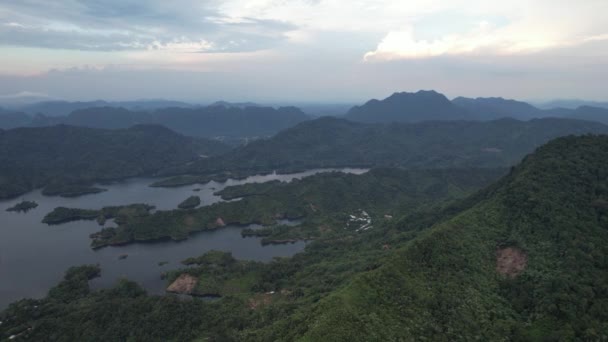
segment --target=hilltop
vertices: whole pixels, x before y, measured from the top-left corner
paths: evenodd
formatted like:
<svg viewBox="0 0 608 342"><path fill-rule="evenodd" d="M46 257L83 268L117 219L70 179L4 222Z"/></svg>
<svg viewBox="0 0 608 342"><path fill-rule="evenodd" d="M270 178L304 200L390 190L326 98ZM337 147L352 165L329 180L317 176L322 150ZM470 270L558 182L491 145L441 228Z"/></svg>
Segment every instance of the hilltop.
<svg viewBox="0 0 608 342"><path fill-rule="evenodd" d="M465 110L455 105L451 102L443 95L434 91L421 91L414 93L409 93L405 92L395 93L388 97L382 100L373 99L360 106L356 106L350 109L344 118L354 121L370 123L411 122L416 122L434 120L470 120L475 118Z"/></svg>

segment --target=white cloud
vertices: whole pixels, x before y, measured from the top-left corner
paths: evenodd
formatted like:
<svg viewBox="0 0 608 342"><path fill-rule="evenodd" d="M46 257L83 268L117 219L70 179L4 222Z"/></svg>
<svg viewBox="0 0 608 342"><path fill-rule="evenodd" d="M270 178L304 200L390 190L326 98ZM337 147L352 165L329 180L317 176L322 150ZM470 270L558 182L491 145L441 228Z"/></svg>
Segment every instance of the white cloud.
<svg viewBox="0 0 608 342"><path fill-rule="evenodd" d="M454 94L519 96L539 92L601 96L608 66L608 20L608 0L260 0L54 0L0 0L0 91L9 92L30 89L53 92L63 87L64 94L96 94L104 88L108 96L120 96L137 93L139 97L155 97L171 91L178 96L184 88L193 89L192 94L215 91L220 94L215 85L229 76L231 80L220 90L248 96L283 94L289 96L360 98L383 95L398 90L437 88ZM101 71L70 74L65 80L56 74L44 76L49 69L63 70L84 65L96 66ZM175 89L170 90L161 77L152 78L155 73L175 72ZM150 76L130 79L129 87L120 88L128 71ZM88 79L89 90L75 81ZM107 66L114 66L121 71L114 73ZM177 88L183 78L190 80ZM200 75L186 77L192 71Z"/></svg>
<svg viewBox="0 0 608 342"><path fill-rule="evenodd" d="M548 48L552 48L569 44L569 41L555 41L547 37L532 34L525 37L519 37L510 33L506 30L492 27L486 22L481 22L475 30L461 34L449 34L434 40L420 40L416 39L414 30L410 28L406 30L389 32L378 45L376 50L368 52L364 55L364 60L369 61L404 59L415 59L451 55L500 55L521 54L538 52Z"/></svg>
<svg viewBox="0 0 608 342"><path fill-rule="evenodd" d="M24 28L25 26L19 23L15 22L7 22L9 23L5 23L2 25L9 27L13 27Z"/></svg>
<svg viewBox="0 0 608 342"><path fill-rule="evenodd" d="M608 33L604 34L601 34L588 37L583 40L587 42L597 41L601 41L608 40Z"/></svg>
<svg viewBox="0 0 608 342"><path fill-rule="evenodd" d="M168 42L154 41L146 47L150 50L167 50L177 52L205 52L214 50L214 44L205 40L193 41L185 37Z"/></svg>
<svg viewBox="0 0 608 342"><path fill-rule="evenodd" d="M608 37L604 33L608 28L608 23L601 17L608 9L608 1L600 1L592 0L577 2L558 0L550 2L543 0L530 1L510 0L511 8L488 8L484 11L478 11L478 15L500 14L509 20L505 25L495 26L488 22L483 22L474 29L448 32L438 38L431 40L417 38L416 24L403 29L396 28L389 31L373 51L366 52L363 58L367 61L376 61L402 59L417 59L440 56L461 55L483 55L487 56L528 54L558 48L579 46L587 42L604 40ZM472 6L476 1L470 1Z"/></svg>
<svg viewBox="0 0 608 342"><path fill-rule="evenodd" d="M21 91L21 92L10 94L0 94L0 99L4 100L7 99L17 99L30 97L49 98L51 97L48 94L44 93L35 92L27 91Z"/></svg>
<svg viewBox="0 0 608 342"><path fill-rule="evenodd" d="M224 16L236 20L249 17L288 21L296 26L293 32L287 34L291 42L301 42L314 43L313 37L319 32L350 32L354 34L365 32L381 32L384 37L375 48L361 53L368 60L384 60L422 58L444 55L464 55L468 54L495 55L527 54L560 47L577 45L589 41L605 40L601 34L608 32L608 22L604 17L608 9L608 0L573 1L569 0L517 0L501 1L475 0L428 0L406 1L374 0L293 0L289 1L275 0L227 0L219 2L218 11ZM443 16L442 33L430 39L422 23L433 16ZM469 29L464 29L458 25L464 18L469 20ZM504 18L505 22L499 25L492 20L497 17ZM485 20L485 25L477 25Z"/></svg>

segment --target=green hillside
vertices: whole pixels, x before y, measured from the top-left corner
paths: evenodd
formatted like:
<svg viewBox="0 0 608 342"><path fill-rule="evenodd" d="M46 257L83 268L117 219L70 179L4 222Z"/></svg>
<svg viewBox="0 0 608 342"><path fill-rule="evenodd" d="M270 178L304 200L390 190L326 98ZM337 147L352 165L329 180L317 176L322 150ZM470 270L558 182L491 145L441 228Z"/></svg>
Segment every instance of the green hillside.
<svg viewBox="0 0 608 342"><path fill-rule="evenodd" d="M608 328L608 165L608 136L561 138L541 148L521 164L481 201L471 208L444 222L438 223L420 236L402 247L378 269L357 277L346 286L299 315L296 323L277 324L276 336L283 335L287 324L294 333L292 337L310 341L327 340L361 341L414 340L444 341L463 340L589 340L606 340ZM397 225L399 229L408 229L407 217Z"/></svg>
<svg viewBox="0 0 608 342"><path fill-rule="evenodd" d="M219 293L223 298L212 302L197 299L185 301L172 297L147 296L136 284L123 281L112 290L90 291L86 281L100 271L93 267L71 268L64 280L43 300L23 300L12 305L0 315L0 339L16 334L35 340L115 340L306 341L467 341L471 340L494 341L599 341L608 339L608 165L608 136L563 137L541 147L497 182L469 197L437 206L429 205L400 211L401 215L377 224L371 230L349 231L323 236L308 245L304 253L265 264L236 262L227 255L212 253L184 261L196 265L171 273L170 281L183 274L201 277L196 291ZM255 197L264 189L253 187L226 190L226 196L249 194Z"/></svg>
<svg viewBox="0 0 608 342"><path fill-rule="evenodd" d="M378 223L386 220L384 215L393 215L435 205L446 201L464 197L494 181L505 173L504 169L407 170L397 169L375 169L361 175L345 174L340 172L324 173L285 183L279 181L228 187L217 193L225 199L242 199L237 201L221 202L195 209L158 211L148 215L136 215L120 222L116 228L107 228L95 236L92 246L96 248L112 245L168 239L179 240L187 239L190 234L200 231L217 229L225 225L236 225L263 224L268 228L258 230L253 235L264 236L264 242L272 243L278 240L313 239L328 236L341 236L345 233L343 227L351 215L359 216L358 212L365 211L371 220ZM58 216L57 222L67 222L73 217L78 220L83 210L58 208L47 216L51 220ZM301 224L296 227L285 227L276 223L278 219L301 219ZM97 216L96 212L87 214L93 218ZM85 215L90 211L84 210Z"/></svg>
<svg viewBox="0 0 608 342"><path fill-rule="evenodd" d="M578 120L549 118L524 121L505 119L484 122L474 121L436 121L416 123L372 124L357 123L337 118L321 118L303 123L279 133L270 139L257 141L217 157L199 161L184 168L164 170L168 174L203 174L201 181L209 180L208 174L218 174L220 180L228 171L237 176L246 173L277 170L290 171L314 168L355 166L374 167L387 167L396 166L421 169L483 167L509 167L516 164L527 154L533 152L535 148L557 137L573 134L608 134L608 126L599 123ZM197 182L195 177L188 180Z"/></svg>
<svg viewBox="0 0 608 342"><path fill-rule="evenodd" d="M106 181L142 175L150 175L169 165L181 165L194 160L200 159L202 154L209 156L229 150L227 146L215 141L185 137L161 126L135 126L128 129L112 130L67 126L60 126L33 128L20 128L4 131L0 129L0 198L14 197L38 187L48 186L46 193L55 195L64 193L68 195L99 191L85 186L96 181Z"/></svg>

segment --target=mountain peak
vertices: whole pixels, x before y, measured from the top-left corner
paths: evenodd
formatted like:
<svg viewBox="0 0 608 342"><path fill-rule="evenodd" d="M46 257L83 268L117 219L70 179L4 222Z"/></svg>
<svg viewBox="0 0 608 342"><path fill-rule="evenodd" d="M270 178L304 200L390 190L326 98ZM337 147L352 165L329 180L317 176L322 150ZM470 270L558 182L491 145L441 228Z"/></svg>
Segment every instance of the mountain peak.
<svg viewBox="0 0 608 342"><path fill-rule="evenodd" d="M415 93L405 92L395 92L390 96L382 100L373 99L361 106L355 106L347 113L346 118L354 121L369 122L414 122L434 120L462 120L471 119L467 112L451 103L444 95L433 90L421 90Z"/></svg>

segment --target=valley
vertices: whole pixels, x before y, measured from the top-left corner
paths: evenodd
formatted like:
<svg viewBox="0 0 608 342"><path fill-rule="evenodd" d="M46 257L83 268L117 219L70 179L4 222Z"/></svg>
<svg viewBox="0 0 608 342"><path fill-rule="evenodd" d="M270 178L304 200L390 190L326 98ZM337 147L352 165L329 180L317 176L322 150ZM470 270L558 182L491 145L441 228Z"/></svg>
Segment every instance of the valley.
<svg viewBox="0 0 608 342"><path fill-rule="evenodd" d="M94 281L94 288L111 288L119 278L127 277L137 282L152 294L163 294L167 282L161 279L161 274L178 266L181 260L200 254L207 250L218 249L232 252L235 257L252 260L268 261L277 256L289 256L304 249L305 243L299 242L292 244L263 247L258 238L242 238L240 227L228 226L221 230L204 232L192 236L186 241L175 243L153 243L111 247L98 250L91 249L91 236L103 228L120 222L121 212L131 217L133 213L123 210L131 208L147 213L148 205L130 205L144 201L158 210L170 211L175 209L182 200L194 192L199 196L203 205L210 205L222 199L213 193L227 186L277 180L288 181L323 171L317 170L303 174L254 176L244 180L229 180L224 183L211 182L199 187L190 186L166 189L149 187L154 179L138 178L107 185L107 191L77 198L52 197L44 196L39 189L23 196L39 205L26 213L4 212L0 214L2 225L0 229L0 246L2 266L0 270L0 307L4 308L10 303L25 297L42 298L50 288L60 280L63 273L67 268L85 263L98 264L102 267L101 277ZM43 223L47 215L58 208L77 207L84 208L56 218L53 227ZM0 206L8 208L19 200L0 201ZM119 255L129 255L127 259L118 261ZM343 170L349 172L361 173L367 170ZM37 251L30 255L24 255L22 251ZM103 210L97 210L99 206L105 206ZM252 229L258 225L249 225Z"/></svg>
<svg viewBox="0 0 608 342"><path fill-rule="evenodd" d="M606 233L607 125L597 122L563 118L477 120L464 113L457 119L391 121L386 104L371 103L373 113L387 109L386 116L366 122L364 106L347 119L331 117L304 120L273 135L239 146L179 134L165 127L138 125L128 128L91 128L61 125L0 131L0 192L3 196L0 235L0 338L42 340L51 335L70 340L198 340L409 340L536 340L539 336L577 340L601 340L604 329ZM423 92L387 101L409 113L420 108L400 101L433 101L439 93ZM433 110L451 110L455 105L446 99ZM473 105L489 114L491 102ZM524 116L522 104L508 103ZM473 107L468 99L456 100Z"/></svg>

